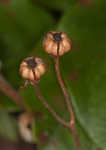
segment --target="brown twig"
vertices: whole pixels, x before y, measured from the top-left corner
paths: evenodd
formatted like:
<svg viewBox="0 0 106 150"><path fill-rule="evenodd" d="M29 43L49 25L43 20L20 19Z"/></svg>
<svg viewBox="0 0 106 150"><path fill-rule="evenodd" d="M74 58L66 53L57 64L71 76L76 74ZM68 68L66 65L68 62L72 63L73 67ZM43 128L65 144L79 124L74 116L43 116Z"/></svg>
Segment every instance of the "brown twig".
<svg viewBox="0 0 106 150"><path fill-rule="evenodd" d="M1 91L6 95L9 97L18 104L22 107L26 108L25 107L23 101L21 97L18 92L14 89L12 87L5 79L1 74L0 76L0 91Z"/></svg>
<svg viewBox="0 0 106 150"><path fill-rule="evenodd" d="M69 127L69 123L66 122L62 119L61 118L53 109L46 101L41 94L37 84L36 82L32 82L33 85L35 89L35 91L40 100L44 105L51 113L57 121L58 121L63 125L67 127Z"/></svg>
<svg viewBox="0 0 106 150"><path fill-rule="evenodd" d="M55 66L57 78L61 88L65 97L66 102L70 115L70 120L69 127L71 130L75 140L77 146L79 150L82 150L78 136L77 131L75 125L75 117L72 107L70 97L65 86L61 77L59 66L59 56L57 55L58 56L54 58L55 60Z"/></svg>
<svg viewBox="0 0 106 150"><path fill-rule="evenodd" d="M75 123L73 122L75 122L75 118L74 113L72 109L72 107L70 101L70 97L64 84L61 77L59 66L59 57L56 57L55 60L55 66L57 78L61 88L65 97L66 102L68 109L70 113L71 118L71 122Z"/></svg>
<svg viewBox="0 0 106 150"><path fill-rule="evenodd" d="M70 129L75 140L77 146L79 150L82 150L82 148L79 140L77 131L75 127L75 125L70 123Z"/></svg>

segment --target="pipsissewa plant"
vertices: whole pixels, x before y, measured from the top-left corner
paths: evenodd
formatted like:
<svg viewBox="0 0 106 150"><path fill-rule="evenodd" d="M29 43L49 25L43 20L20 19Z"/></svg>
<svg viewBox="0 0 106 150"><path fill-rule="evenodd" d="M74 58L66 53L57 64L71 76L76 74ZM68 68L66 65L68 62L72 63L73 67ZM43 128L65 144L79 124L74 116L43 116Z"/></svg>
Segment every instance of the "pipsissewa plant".
<svg viewBox="0 0 106 150"><path fill-rule="evenodd" d="M24 78L27 80L24 87L26 86L29 81L33 86L34 86L36 94L37 94L40 100L56 119L63 125L71 130L76 143L78 149L81 150L82 150L80 143L75 125L75 116L72 107L70 97L68 93L64 83L61 77L59 66L59 56L61 56L65 54L67 52L71 50L72 44L72 43L68 36L64 33L56 31L51 31L47 33L44 38L43 43L44 50L48 53L52 55L55 62L55 67L57 78L63 93L65 98L68 110L70 114L70 121L68 122L62 119L47 102L41 94L39 89L38 86L38 81L39 81L41 76L46 72L46 66L41 58L37 58L33 56L31 57L29 57L23 60L20 66L20 72L23 78Z"/></svg>

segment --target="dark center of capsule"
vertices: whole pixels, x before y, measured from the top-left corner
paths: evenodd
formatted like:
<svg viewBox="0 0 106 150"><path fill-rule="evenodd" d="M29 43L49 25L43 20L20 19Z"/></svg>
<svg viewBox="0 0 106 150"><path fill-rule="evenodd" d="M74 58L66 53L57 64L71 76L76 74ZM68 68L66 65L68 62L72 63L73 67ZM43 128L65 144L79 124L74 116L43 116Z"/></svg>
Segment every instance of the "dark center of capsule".
<svg viewBox="0 0 106 150"><path fill-rule="evenodd" d="M61 35L60 33L57 33L53 34L54 41L56 42L60 42L62 40Z"/></svg>
<svg viewBox="0 0 106 150"><path fill-rule="evenodd" d="M30 68L34 68L36 65L35 59L29 59L28 61L27 59L27 63Z"/></svg>

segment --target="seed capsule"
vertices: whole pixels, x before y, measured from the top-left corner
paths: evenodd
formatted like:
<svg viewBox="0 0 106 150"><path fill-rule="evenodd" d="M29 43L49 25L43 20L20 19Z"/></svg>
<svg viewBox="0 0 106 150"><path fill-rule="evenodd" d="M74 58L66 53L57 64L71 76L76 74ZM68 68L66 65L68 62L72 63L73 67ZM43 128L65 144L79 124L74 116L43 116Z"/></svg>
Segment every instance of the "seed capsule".
<svg viewBox="0 0 106 150"><path fill-rule="evenodd" d="M34 120L30 114L26 113L25 113L19 116L19 124L18 122L19 126L19 129L20 135L23 139L24 140L27 142L32 143L34 142L34 139L32 135L32 127Z"/></svg>
<svg viewBox="0 0 106 150"><path fill-rule="evenodd" d="M45 73L46 69L46 66L41 58L33 57L34 56L26 58L22 61L22 62L20 66L20 72L23 78L30 80L33 80L31 81L35 80L39 80L41 76Z"/></svg>
<svg viewBox="0 0 106 150"><path fill-rule="evenodd" d="M61 56L65 53L71 50L71 48L72 44L70 39L69 38L65 33L56 31L50 31L52 32L48 32L44 38L43 43L43 47L47 53L51 54L55 56L57 56L57 53L60 57Z"/></svg>

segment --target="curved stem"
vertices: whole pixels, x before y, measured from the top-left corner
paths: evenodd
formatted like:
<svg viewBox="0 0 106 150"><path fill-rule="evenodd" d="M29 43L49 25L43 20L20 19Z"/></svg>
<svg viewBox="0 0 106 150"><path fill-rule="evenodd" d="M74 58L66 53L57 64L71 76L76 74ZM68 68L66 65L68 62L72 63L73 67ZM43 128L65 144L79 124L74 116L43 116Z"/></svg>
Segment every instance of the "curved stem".
<svg viewBox="0 0 106 150"><path fill-rule="evenodd" d="M59 83L64 95L68 109L68 110L70 114L70 118L69 127L71 130L74 138L77 146L79 150L82 150L78 136L77 131L75 125L75 117L72 107L70 97L65 86L61 77L59 65L59 57L57 54L57 57L55 59L55 66L57 78Z"/></svg>
<svg viewBox="0 0 106 150"><path fill-rule="evenodd" d="M4 77L0 74L0 91L1 91L7 96L11 98L11 100L18 104L23 110L27 112L33 116L36 114L34 113L33 113L27 105L25 105L23 100L21 96L18 91L17 91L8 83ZM27 85L27 82L26 83Z"/></svg>
<svg viewBox="0 0 106 150"><path fill-rule="evenodd" d="M59 57L56 57L55 60L55 66L57 78L61 88L65 97L66 102L68 109L69 112L71 117L71 121L74 122L75 122L75 118L74 113L72 109L72 107L70 101L70 97L64 84L61 77L59 66Z"/></svg>
<svg viewBox="0 0 106 150"><path fill-rule="evenodd" d="M55 117L57 121L58 121L63 125L67 127L69 127L69 123L66 122L62 119L61 118L53 109L46 101L41 94L37 84L36 82L32 82L33 85L35 89L35 91L40 100L51 113L54 117L54 119Z"/></svg>

